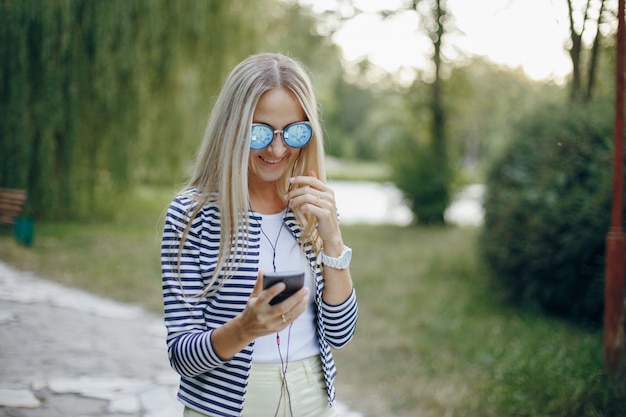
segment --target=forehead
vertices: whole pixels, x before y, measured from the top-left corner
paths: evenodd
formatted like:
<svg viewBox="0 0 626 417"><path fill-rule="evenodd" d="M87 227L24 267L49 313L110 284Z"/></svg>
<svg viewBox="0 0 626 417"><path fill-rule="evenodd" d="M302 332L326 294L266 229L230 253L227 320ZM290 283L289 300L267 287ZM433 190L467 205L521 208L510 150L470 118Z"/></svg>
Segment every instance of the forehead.
<svg viewBox="0 0 626 417"><path fill-rule="evenodd" d="M282 87L278 87L267 91L260 97L254 112L254 122L262 122L277 127L281 127L293 122L306 120L306 115L297 97L289 89Z"/></svg>

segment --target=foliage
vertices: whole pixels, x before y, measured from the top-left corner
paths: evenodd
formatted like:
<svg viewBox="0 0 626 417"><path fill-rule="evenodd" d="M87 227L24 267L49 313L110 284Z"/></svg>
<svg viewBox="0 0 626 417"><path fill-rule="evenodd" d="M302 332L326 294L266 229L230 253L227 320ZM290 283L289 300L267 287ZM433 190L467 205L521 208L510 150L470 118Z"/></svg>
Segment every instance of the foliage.
<svg viewBox="0 0 626 417"><path fill-rule="evenodd" d="M507 300L535 303L547 311L580 319L599 320L602 310L605 236L609 226L611 189L612 143L612 113L606 104L585 105L542 105L518 123L510 147L494 164L488 173L484 231L481 242L484 255Z"/></svg>
<svg viewBox="0 0 626 417"><path fill-rule="evenodd" d="M442 147L441 142L434 139L431 104L428 93L432 87L428 84L420 81L416 81L403 98L402 105L397 108L397 114L393 117L398 126L393 130L393 136L388 152L388 158L389 164L392 168L392 181L401 190L408 205L411 209L417 222L421 224L442 224L444 220L444 212L449 203L452 182L454 177L453 167L448 160L446 149L447 145Z"/></svg>
<svg viewBox="0 0 626 417"><path fill-rule="evenodd" d="M200 137L206 114L219 83L234 64L259 48L258 38L268 29L258 17L260 12L280 8L279 0L265 0L250 4L244 1L165 0L143 1L26 0L0 3L0 173L0 185L27 189L29 193L27 213L37 218L60 219L111 214L137 182L180 182Z"/></svg>
<svg viewBox="0 0 626 417"><path fill-rule="evenodd" d="M418 223L423 224L442 224L444 220L443 215L449 203L449 191L450 171L446 166L446 162L438 160L430 151L428 147L408 138L403 142L399 142L395 148L392 160L392 178L394 183L402 192Z"/></svg>
<svg viewBox="0 0 626 417"><path fill-rule="evenodd" d="M446 100L448 111L448 129L450 137L449 151L451 163L463 169L467 176L472 176L475 183L484 181L485 170L492 159L497 156L506 148L516 119L547 99L565 98L566 92L564 88L551 82L540 82L529 79L520 68L514 70L495 65L481 57L470 59L453 69L446 83L448 93Z"/></svg>
<svg viewBox="0 0 626 417"><path fill-rule="evenodd" d="M331 105L324 108L324 121L327 128L327 153L334 156L356 160L373 160L380 157L381 153L380 129L385 122L375 117L376 112L384 102L385 98L370 89L361 87L355 84L350 84L339 78L335 82L331 90L332 96L326 103Z"/></svg>
<svg viewBox="0 0 626 417"><path fill-rule="evenodd" d="M213 0L141 1L26 0L0 3L0 185L29 189L28 214L40 219L62 219L112 215L139 183L178 184L185 178L215 94L227 71L246 54L267 50L280 51L301 59L310 70L321 105L328 154L346 159L391 162L408 198L422 213L417 218L436 222L449 193L464 179L455 178L459 167L474 174L474 180L482 180L484 162L500 152L506 142L511 119L545 95L563 94L557 86L529 81L520 72L502 69L477 59L442 74L440 111L445 113L445 143L435 139L432 85L419 79L408 90L397 74L367 78L373 71L366 60L358 64L360 74L344 74L339 50L324 33L324 24L313 12L294 1L264 0L250 4L238 0L223 2ZM602 92L607 89L606 62L611 46L603 44L596 87ZM429 19L430 8L421 8L421 19ZM403 7L411 12L414 3L405 2ZM441 166L454 168L454 173L441 170ZM438 144L443 156L433 155ZM431 205L434 194L439 200ZM437 162L449 157L451 162Z"/></svg>
<svg viewBox="0 0 626 417"><path fill-rule="evenodd" d="M309 68L320 102L327 129L327 149L336 156L374 159L377 155L377 132L382 118L371 117L378 103L372 91L345 82L338 48L318 32L317 21L312 12L295 2L268 0L254 2L205 0L155 1L132 0L120 2L74 0L27 1L0 3L0 186L27 188L29 195L27 213L38 219L63 219L111 216L139 184L177 184L184 180L216 93L223 79L232 66L251 53L266 51L283 52L300 60Z"/></svg>
<svg viewBox="0 0 626 417"><path fill-rule="evenodd" d="M588 417L594 417L598 416L609 417L619 417L623 416L626 397L626 376L622 375L615 378L609 377L599 372L595 372L587 378L587 383L584 389L579 389L570 401L563 401L559 404L565 410L559 413L554 413L555 416Z"/></svg>
<svg viewBox="0 0 626 417"><path fill-rule="evenodd" d="M133 137L136 133L130 121L136 116L136 84L131 70L133 62L124 61L123 56L132 53L121 39L135 31L131 24L118 24L120 16L136 17L130 3L121 3L109 15L102 5L71 2L26 2L3 2L0 6L1 45L0 86L0 135L2 142L0 182L4 185L29 189L30 211L37 215L44 208L53 215L60 215L65 209L79 205L82 199L91 199L93 190L87 187L100 175L106 176L110 184L123 184L127 175L124 158L130 153L120 154L115 160L118 169L103 170L103 160L111 160L119 144L114 141L93 140L94 131L99 131L99 139L110 136L111 131L118 128ZM114 101L118 89L128 92L124 103L128 108L126 113L121 113L122 106ZM87 117L94 118L93 130L81 121ZM76 66L83 66L86 71L78 72L74 70ZM97 40L108 34L98 47ZM106 123L113 118L117 124Z"/></svg>
<svg viewBox="0 0 626 417"><path fill-rule="evenodd" d="M444 192L451 194L469 181L484 182L485 171L489 161L501 154L509 141L515 120L542 101L564 97L564 88L552 83L529 80L521 71L502 68L481 58L473 58L454 68L445 82L445 105L448 141L446 150L449 160L447 164L438 160L437 155L430 150L428 85L417 80L406 94L399 96L399 103L388 99L386 107L389 112L385 126L391 139L385 149L394 172L394 182L404 193L417 218L432 219L441 208L445 208L448 197ZM430 219L423 222L432 223Z"/></svg>

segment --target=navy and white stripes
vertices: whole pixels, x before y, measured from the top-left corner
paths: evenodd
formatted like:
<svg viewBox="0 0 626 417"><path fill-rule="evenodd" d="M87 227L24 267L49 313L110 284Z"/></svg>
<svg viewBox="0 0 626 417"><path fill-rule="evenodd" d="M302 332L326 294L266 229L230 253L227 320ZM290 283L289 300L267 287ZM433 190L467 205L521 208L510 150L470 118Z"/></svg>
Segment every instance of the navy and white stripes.
<svg viewBox="0 0 626 417"><path fill-rule="evenodd" d="M211 205L203 207L194 218L183 245L179 271L179 245L188 220L188 216L196 203L191 197L180 196L174 199L167 212L162 240L161 257L164 309L169 358L173 369L181 375L179 398L185 405L197 411L219 416L237 417L241 415L254 346L254 342L226 362L217 355L210 340L212 332L242 312L254 287L258 272L260 231L258 219L249 224L249 242L247 256L240 264L236 272L222 283L210 297L195 297L203 292L210 281L216 266L219 249L220 233L220 214L218 209ZM305 252L316 281L317 328L323 367L328 391L329 406L334 402L335 394L333 382L337 373L330 348L340 348L350 341L354 333L358 314L357 300L354 290L346 301L337 306L329 306L322 301L323 282L321 264L316 254L312 253L310 247L305 247ZM286 227L298 238L301 230L292 212L288 212L285 219ZM240 233L236 245L243 248L245 236ZM235 263L240 260L228 259Z"/></svg>

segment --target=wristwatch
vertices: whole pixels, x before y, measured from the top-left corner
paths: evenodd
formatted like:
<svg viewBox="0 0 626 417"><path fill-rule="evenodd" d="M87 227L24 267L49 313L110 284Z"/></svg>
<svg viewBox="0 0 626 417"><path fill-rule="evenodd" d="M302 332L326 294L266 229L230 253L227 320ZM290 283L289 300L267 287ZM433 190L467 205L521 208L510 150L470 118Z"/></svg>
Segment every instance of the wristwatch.
<svg viewBox="0 0 626 417"><path fill-rule="evenodd" d="M352 249L345 245L342 252L338 258L328 256L322 252L322 262L324 266L330 267L336 269L347 269L350 264L352 255Z"/></svg>

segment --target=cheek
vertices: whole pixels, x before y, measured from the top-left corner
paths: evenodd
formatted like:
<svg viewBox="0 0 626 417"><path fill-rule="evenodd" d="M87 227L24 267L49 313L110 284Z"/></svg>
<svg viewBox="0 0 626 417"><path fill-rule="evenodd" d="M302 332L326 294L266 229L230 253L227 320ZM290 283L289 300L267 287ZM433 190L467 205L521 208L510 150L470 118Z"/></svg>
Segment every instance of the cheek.
<svg viewBox="0 0 626 417"><path fill-rule="evenodd" d="M258 157L259 156L251 152L248 159L248 164L247 164L249 172L250 171L252 171L254 169L255 165L255 161L257 161Z"/></svg>
<svg viewBox="0 0 626 417"><path fill-rule="evenodd" d="M294 161L298 156L299 154L300 156L301 149L290 149L290 153L289 158L290 161Z"/></svg>

